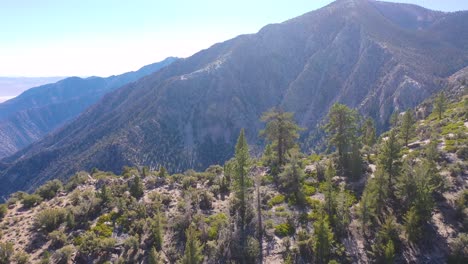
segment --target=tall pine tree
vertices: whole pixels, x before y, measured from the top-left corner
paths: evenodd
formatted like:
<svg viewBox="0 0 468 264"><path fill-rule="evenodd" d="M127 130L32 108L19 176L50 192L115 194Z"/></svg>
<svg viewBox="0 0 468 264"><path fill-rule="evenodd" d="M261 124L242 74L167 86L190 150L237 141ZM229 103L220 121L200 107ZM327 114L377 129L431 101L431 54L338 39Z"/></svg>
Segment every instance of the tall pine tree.
<svg viewBox="0 0 468 264"><path fill-rule="evenodd" d="M283 166L286 162L286 154L288 150L292 148L296 145L296 141L299 137L298 133L301 129L295 122L293 117L293 113L285 112L279 108L274 108L267 112L262 115L261 120L266 123L265 129L260 132L261 136L266 138L271 143L275 150L277 157L277 163L279 167Z"/></svg>

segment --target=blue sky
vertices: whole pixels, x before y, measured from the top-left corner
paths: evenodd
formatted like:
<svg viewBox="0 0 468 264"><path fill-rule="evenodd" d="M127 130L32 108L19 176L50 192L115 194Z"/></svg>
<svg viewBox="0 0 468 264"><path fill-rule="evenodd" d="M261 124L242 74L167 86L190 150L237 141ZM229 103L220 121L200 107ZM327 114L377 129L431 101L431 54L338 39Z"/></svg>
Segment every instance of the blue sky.
<svg viewBox="0 0 468 264"><path fill-rule="evenodd" d="M91 75L106 76L137 69L144 65L161 60L168 56L186 57L217 42L223 41L244 33L255 33L264 25L283 21L321 7L331 2L330 0L241 0L234 1L214 0L142 0L138 1L108 0L14 0L0 0L0 76L87 76ZM468 10L468 0L401 0L397 2L408 2L443 11Z"/></svg>

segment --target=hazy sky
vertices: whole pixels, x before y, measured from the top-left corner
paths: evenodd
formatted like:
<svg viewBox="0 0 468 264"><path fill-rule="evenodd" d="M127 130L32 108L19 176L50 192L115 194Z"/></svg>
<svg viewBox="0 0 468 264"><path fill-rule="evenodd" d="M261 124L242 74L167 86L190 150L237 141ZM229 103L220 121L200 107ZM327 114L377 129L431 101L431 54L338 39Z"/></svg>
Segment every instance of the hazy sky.
<svg viewBox="0 0 468 264"><path fill-rule="evenodd" d="M321 7L331 2L330 0L191 0L49 0L0 0L0 76L88 76L92 75L105 76L135 70L144 65L161 60L169 56L186 57L217 42L223 41L244 33L255 33L263 26L269 23L277 23ZM401 0L396 2L410 2L433 9L447 11L468 10L468 0Z"/></svg>

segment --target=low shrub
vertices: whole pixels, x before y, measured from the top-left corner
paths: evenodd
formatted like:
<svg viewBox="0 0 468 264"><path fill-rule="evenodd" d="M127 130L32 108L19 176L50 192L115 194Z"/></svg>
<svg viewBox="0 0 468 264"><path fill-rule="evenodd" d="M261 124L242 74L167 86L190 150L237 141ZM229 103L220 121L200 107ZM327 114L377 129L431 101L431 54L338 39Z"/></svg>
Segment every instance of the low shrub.
<svg viewBox="0 0 468 264"><path fill-rule="evenodd" d="M70 262L72 256L76 249L75 248L73 245L67 245L54 252L53 256L52 257L53 263L61 264L65 264Z"/></svg>
<svg viewBox="0 0 468 264"><path fill-rule="evenodd" d="M56 179L55 180L49 181L47 182L43 185L38 188L35 193L43 198L43 199L48 200L54 198L59 191L63 189L63 186L61 181Z"/></svg>
<svg viewBox="0 0 468 264"><path fill-rule="evenodd" d="M10 263L12 259L14 252L13 243L9 242L4 242L6 243L0 242L0 263Z"/></svg>
<svg viewBox="0 0 468 264"><path fill-rule="evenodd" d="M280 194L278 195L277 195L270 199L270 201L268 203L269 207L272 207L279 204L283 203L285 200L285 196Z"/></svg>
<svg viewBox="0 0 468 264"><path fill-rule="evenodd" d="M0 204L0 220L2 220L4 218L8 211L8 208L6 204Z"/></svg>
<svg viewBox="0 0 468 264"><path fill-rule="evenodd" d="M199 206L201 210L208 210L212 209L213 196L209 192L205 191L201 191L198 196L199 202Z"/></svg>
<svg viewBox="0 0 468 264"><path fill-rule="evenodd" d="M276 236L281 237L290 236L294 234L295 230L293 226L292 226L288 223L283 223L275 226L275 230L274 232Z"/></svg>
<svg viewBox="0 0 468 264"><path fill-rule="evenodd" d="M41 203L43 199L42 198L42 197L36 194L28 194L24 196L22 201L23 207L27 208L31 208Z"/></svg>
<svg viewBox="0 0 468 264"><path fill-rule="evenodd" d="M35 221L35 224L36 228L40 228L46 231L47 232L51 232L56 229L63 223L65 222L67 214L67 211L63 208L46 208L37 214Z"/></svg>
<svg viewBox="0 0 468 264"><path fill-rule="evenodd" d="M14 262L17 264L25 264L29 263L30 255L23 251L20 251L14 255L13 258Z"/></svg>
<svg viewBox="0 0 468 264"><path fill-rule="evenodd" d="M51 241L51 243L52 247L59 248L64 246L67 242L67 237L63 230L56 230L49 233L48 237Z"/></svg>
<svg viewBox="0 0 468 264"><path fill-rule="evenodd" d="M307 196L310 196L315 194L316 192L316 191L315 187L306 185L304 185L303 188L303 194Z"/></svg>
<svg viewBox="0 0 468 264"><path fill-rule="evenodd" d="M228 223L228 219L226 215L223 213L217 213L219 214L212 215L205 220L208 226L209 226L208 231L208 239L211 240L215 240L217 239L219 234L219 230L226 227Z"/></svg>

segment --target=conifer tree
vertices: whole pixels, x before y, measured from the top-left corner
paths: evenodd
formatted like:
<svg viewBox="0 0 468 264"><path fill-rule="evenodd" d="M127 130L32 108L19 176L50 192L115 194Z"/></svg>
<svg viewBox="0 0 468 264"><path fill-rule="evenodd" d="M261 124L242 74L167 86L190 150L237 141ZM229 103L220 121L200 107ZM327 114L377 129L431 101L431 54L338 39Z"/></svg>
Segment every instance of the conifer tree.
<svg viewBox="0 0 468 264"><path fill-rule="evenodd" d="M443 92L441 92L435 99L433 108L435 113L437 114L438 119L442 119L442 116L446 109L447 101L447 100Z"/></svg>
<svg viewBox="0 0 468 264"><path fill-rule="evenodd" d="M356 111L349 108L346 105L335 103L331 108L328 114L328 122L325 126L325 131L327 132L329 139L329 144L335 147L338 153L339 159L339 168L344 172L349 172L349 154L352 150L353 145L357 144L358 120L358 116Z"/></svg>
<svg viewBox="0 0 468 264"><path fill-rule="evenodd" d="M415 131L415 121L412 110L408 110L404 113L403 117L402 122L400 129L400 135L403 141L405 146L408 146L409 139L412 137Z"/></svg>
<svg viewBox="0 0 468 264"><path fill-rule="evenodd" d="M301 186L300 182L304 175L304 171L300 162L299 152L293 151L290 156L290 161L285 165L284 170L280 175L282 186L287 193L292 195L297 203L301 206L305 200L301 191Z"/></svg>
<svg viewBox="0 0 468 264"><path fill-rule="evenodd" d="M140 177L136 175L130 185L130 194L137 199L139 199L143 196L144 192L144 187Z"/></svg>
<svg viewBox="0 0 468 264"><path fill-rule="evenodd" d="M329 161L325 173L325 194L324 192L325 198L325 209L328 215L329 219L333 219L335 200L334 202L333 186L332 179L336 174L336 172L331 161Z"/></svg>
<svg viewBox="0 0 468 264"><path fill-rule="evenodd" d="M329 225L328 220L326 215L320 213L320 218L314 224L314 241L313 246L315 254L316 262L319 263L328 263L328 261L330 254L331 245L333 240L333 234Z"/></svg>
<svg viewBox="0 0 468 264"><path fill-rule="evenodd" d="M152 227L153 245L158 251L162 249L163 238L162 233L161 218L159 209L158 207L156 214L155 213L155 218L153 222Z"/></svg>
<svg viewBox="0 0 468 264"><path fill-rule="evenodd" d="M296 123L293 117L293 113L285 112L279 108L274 108L269 111L263 114L261 120L266 123L265 129L260 132L261 136L266 138L271 143L275 150L277 157L277 162L278 166L283 166L286 162L286 154L288 150L292 148L296 145L296 141L299 137L298 133L301 129Z"/></svg>
<svg viewBox="0 0 468 264"><path fill-rule="evenodd" d="M415 242L421 237L422 233L421 224L421 220L416 207L412 206L409 211L405 214L404 219L405 222L404 225L405 230L408 240L412 242Z"/></svg>
<svg viewBox="0 0 468 264"><path fill-rule="evenodd" d="M167 175L167 171L164 166L160 166L162 167L160 168L158 176L162 178L165 178Z"/></svg>
<svg viewBox="0 0 468 264"><path fill-rule="evenodd" d="M391 130L388 137L384 142L380 150L378 157L378 165L382 167L384 172L388 174L388 183L389 189L392 185L393 179L399 174L400 170L401 157L400 150L401 148L397 141L395 131Z"/></svg>
<svg viewBox="0 0 468 264"><path fill-rule="evenodd" d="M394 128L398 125L399 119L399 113L398 111L394 111L390 117L390 124L392 128Z"/></svg>
<svg viewBox="0 0 468 264"><path fill-rule="evenodd" d="M365 121L363 128L362 136L363 140L362 141L364 145L371 147L376 143L376 130L374 122L372 118L368 117Z"/></svg>
<svg viewBox="0 0 468 264"><path fill-rule="evenodd" d="M242 129L239 136L235 149L235 156L233 160L233 189L235 192L235 196L238 203L238 214L239 218L237 222L239 230L240 240L239 240L241 251L242 256L245 257L247 236L246 234L247 218L247 206L251 204L246 201L250 200L250 194L248 189L252 186L252 181L248 174L250 170L251 163L248 146L245 136L244 130Z"/></svg>
<svg viewBox="0 0 468 264"><path fill-rule="evenodd" d="M184 254L181 260L181 264L199 264L203 263L203 261L204 257L202 253L203 247L200 241L199 242L197 231L196 231L194 226L190 225L188 229L186 231L186 238L187 238L185 246Z"/></svg>
<svg viewBox="0 0 468 264"><path fill-rule="evenodd" d="M148 264L159 264L164 263L160 261L160 256L155 247L152 247L149 254L148 259Z"/></svg>

